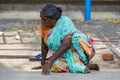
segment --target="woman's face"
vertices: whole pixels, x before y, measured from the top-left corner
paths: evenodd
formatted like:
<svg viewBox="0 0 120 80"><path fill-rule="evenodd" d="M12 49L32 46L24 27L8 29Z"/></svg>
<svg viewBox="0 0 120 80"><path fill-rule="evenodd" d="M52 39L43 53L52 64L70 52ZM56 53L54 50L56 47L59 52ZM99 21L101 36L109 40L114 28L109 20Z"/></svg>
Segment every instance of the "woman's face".
<svg viewBox="0 0 120 80"><path fill-rule="evenodd" d="M42 12L40 15L42 25L44 25L46 27L51 28L55 26L57 20L46 17Z"/></svg>

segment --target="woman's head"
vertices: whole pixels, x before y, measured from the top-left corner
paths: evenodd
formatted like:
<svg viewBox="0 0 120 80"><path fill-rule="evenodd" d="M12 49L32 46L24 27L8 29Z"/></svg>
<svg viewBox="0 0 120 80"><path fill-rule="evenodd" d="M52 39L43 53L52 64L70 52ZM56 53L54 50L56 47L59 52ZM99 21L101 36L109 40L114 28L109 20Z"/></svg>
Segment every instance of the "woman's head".
<svg viewBox="0 0 120 80"><path fill-rule="evenodd" d="M42 19L42 24L46 26L47 27L53 27L58 19L61 17L62 13L62 11L60 7L56 7L56 6L52 4L49 4L45 5L42 9L40 13L41 21Z"/></svg>

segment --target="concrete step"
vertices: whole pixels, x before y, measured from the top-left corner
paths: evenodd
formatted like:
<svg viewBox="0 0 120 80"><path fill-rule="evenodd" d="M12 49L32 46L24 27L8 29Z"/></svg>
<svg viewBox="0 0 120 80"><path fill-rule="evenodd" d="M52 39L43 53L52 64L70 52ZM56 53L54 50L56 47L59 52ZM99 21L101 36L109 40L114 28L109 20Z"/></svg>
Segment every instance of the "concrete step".
<svg viewBox="0 0 120 80"><path fill-rule="evenodd" d="M4 50L7 49L5 50L9 49L7 50L14 49L19 49L23 50L21 49L26 50L24 49L28 50L26 49L32 49L30 50L39 48L40 50L40 45L38 45L32 44L34 45L30 44L2 44L4 45L0 45L0 50Z"/></svg>
<svg viewBox="0 0 120 80"><path fill-rule="evenodd" d="M20 58L31 58L38 54L40 54L40 51L28 50L11 50L1 51L0 49L0 59L10 59L8 58L12 59L17 58L15 59Z"/></svg>
<svg viewBox="0 0 120 80"><path fill-rule="evenodd" d="M36 55L41 53L40 50L40 48L41 50L40 45L38 45L32 44L34 45L28 44L4 44L0 45L0 59L5 58L5 59L10 58L30 58L35 56Z"/></svg>
<svg viewBox="0 0 120 80"><path fill-rule="evenodd" d="M22 43L24 44L18 43L9 43L3 44L4 43L0 44L0 48L1 46L0 50L40 50L41 48L40 44L41 45L42 44L36 43ZM3 46L2 47L2 45L3 45Z"/></svg>
<svg viewBox="0 0 120 80"><path fill-rule="evenodd" d="M27 12L23 11L19 11L15 10L17 11L6 11L0 12L1 17L0 18L0 27L3 28L8 27L6 28L17 27L28 27L39 26L40 24L39 11L27 11L29 12L25 11ZM92 11L91 16L91 20L99 20L114 19L119 19L120 17L119 12L116 12L112 11L114 12L104 11ZM65 11L64 10L63 15L67 16L73 20L77 21L82 20L84 20L84 15L83 11L76 11L72 10L74 11ZM10 16L7 16L8 15ZM107 15L109 16L106 16Z"/></svg>

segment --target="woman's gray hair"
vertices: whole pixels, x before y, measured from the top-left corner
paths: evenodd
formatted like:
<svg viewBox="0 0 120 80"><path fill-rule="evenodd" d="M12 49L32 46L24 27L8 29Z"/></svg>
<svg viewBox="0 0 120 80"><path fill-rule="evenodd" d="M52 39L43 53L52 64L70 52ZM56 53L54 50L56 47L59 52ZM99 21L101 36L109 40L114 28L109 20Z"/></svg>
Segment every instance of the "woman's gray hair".
<svg viewBox="0 0 120 80"><path fill-rule="evenodd" d="M59 19L61 17L62 13L62 9L60 7L56 7L56 6L52 4L49 4L45 5L42 9L41 13L42 13L47 17L55 19Z"/></svg>

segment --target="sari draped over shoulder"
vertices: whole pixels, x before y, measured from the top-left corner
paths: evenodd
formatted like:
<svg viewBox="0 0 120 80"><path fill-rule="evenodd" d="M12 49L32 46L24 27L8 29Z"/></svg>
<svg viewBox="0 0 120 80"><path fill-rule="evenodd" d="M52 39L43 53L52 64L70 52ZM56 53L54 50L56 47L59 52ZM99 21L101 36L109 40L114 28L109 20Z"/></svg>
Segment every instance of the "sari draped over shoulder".
<svg viewBox="0 0 120 80"><path fill-rule="evenodd" d="M91 52L86 50L88 49L85 49L86 45L90 50L95 51L94 47L91 45L87 36L77 30L74 25L72 21L66 16L61 16L58 20L54 28L49 30L49 34L46 35L49 35L47 40L47 44L50 50L53 50L51 51L56 52L60 46L62 41L65 37L66 36L70 34L72 34L72 39L71 37L72 43L72 44L70 48L59 58L53 62L51 69L51 71L56 72L74 72L72 73L84 72L86 67L85 65L86 65L93 56L94 54L94 52ZM87 51L88 54L89 52L89 55L86 54L86 51Z"/></svg>

